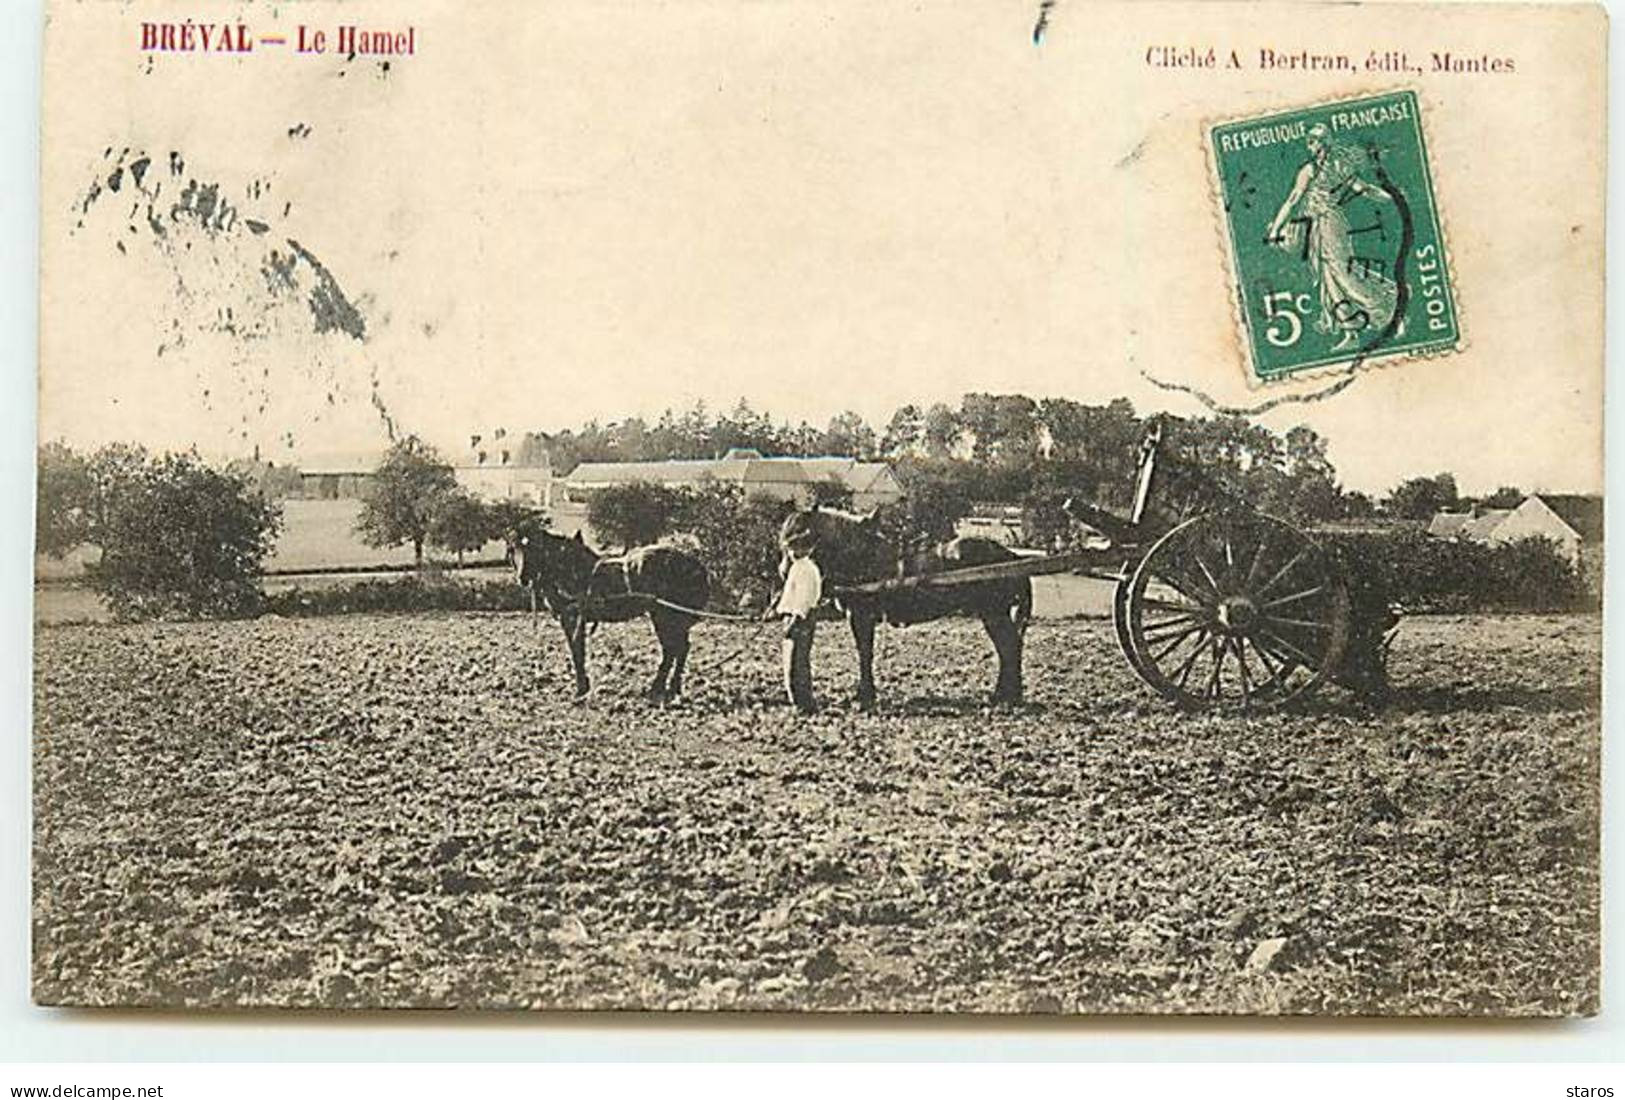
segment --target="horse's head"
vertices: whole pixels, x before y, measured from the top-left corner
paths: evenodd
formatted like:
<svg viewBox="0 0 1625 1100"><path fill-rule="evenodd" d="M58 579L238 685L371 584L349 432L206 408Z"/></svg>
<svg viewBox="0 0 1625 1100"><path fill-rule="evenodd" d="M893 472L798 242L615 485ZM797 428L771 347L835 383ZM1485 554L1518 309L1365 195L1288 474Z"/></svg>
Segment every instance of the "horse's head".
<svg viewBox="0 0 1625 1100"><path fill-rule="evenodd" d="M857 514L814 504L811 508L794 510L782 523L779 534L781 574L788 569L792 553L811 553L823 571L837 577L859 579L882 575L887 569L891 556L880 531L877 513Z"/></svg>
<svg viewBox="0 0 1625 1100"><path fill-rule="evenodd" d="M507 561L514 570L516 581L522 587L539 589L545 592L560 592L579 593L584 589L596 556L585 544L580 532L569 538L545 531L510 531L507 536Z"/></svg>

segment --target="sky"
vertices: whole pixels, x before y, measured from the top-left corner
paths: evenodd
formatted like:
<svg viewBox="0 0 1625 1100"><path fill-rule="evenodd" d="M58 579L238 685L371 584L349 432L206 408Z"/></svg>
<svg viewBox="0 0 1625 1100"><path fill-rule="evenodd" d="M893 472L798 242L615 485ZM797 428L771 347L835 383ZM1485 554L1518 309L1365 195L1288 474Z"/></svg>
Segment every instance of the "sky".
<svg viewBox="0 0 1625 1100"><path fill-rule="evenodd" d="M142 53L138 24L178 10L154 3L60 7L47 33L40 434L86 445L116 439L286 460L382 447L390 430L419 432L455 454L474 432L548 430L742 398L780 420L822 422L849 408L881 427L899 404L955 403L965 391L1018 392L1200 415L1196 399L1153 387L1146 374L1237 404L1279 395L1248 389L1201 134L1205 120L1370 90L1372 77L1161 72L1144 63L1150 43L1308 43L1364 55L1398 33L1378 9L1254 6L1060 6L1036 47L1029 14L1010 4L743 5L694 1L613 19L594 5L456 7L443 3L231 7L261 35L352 22L369 28L414 25L418 54L390 61L296 56L265 46L246 56ZM1601 489L1601 237L1600 68L1586 65L1589 25L1521 10L1492 24L1415 13L1414 38L1518 55L1517 75L1493 88L1456 75L1418 78L1468 345L1453 356L1370 369L1334 398L1272 410L1263 424L1316 427L1348 487L1380 492L1405 476L1450 469L1469 493L1502 485L1588 492Z"/></svg>

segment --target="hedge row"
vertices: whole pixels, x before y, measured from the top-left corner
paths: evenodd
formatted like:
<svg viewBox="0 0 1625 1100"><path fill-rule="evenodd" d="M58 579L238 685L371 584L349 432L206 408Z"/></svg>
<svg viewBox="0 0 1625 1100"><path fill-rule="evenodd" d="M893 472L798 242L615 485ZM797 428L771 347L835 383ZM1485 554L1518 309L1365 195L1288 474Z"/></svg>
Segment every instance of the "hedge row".
<svg viewBox="0 0 1625 1100"><path fill-rule="evenodd" d="M530 595L509 579L486 579L469 582L437 577L422 578L410 575L388 580L364 580L349 584L304 589L296 587L269 594L264 599L264 611L289 617L371 612L435 611L514 611L530 609Z"/></svg>
<svg viewBox="0 0 1625 1100"><path fill-rule="evenodd" d="M1434 538L1413 530L1379 533L1325 534L1317 536L1339 561L1352 586L1378 596L1410 613L1490 611L1550 612L1592 609L1599 605L1600 593L1590 590L1574 567L1560 553L1556 543L1536 537L1502 545Z"/></svg>

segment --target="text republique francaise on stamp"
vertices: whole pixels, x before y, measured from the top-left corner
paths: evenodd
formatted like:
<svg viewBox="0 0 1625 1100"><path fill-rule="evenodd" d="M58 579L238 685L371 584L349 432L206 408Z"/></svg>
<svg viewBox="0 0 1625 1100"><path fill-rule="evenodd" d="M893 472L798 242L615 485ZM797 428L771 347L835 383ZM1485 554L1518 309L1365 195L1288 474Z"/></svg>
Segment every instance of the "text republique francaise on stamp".
<svg viewBox="0 0 1625 1100"><path fill-rule="evenodd" d="M1415 94L1407 90L1226 122L1209 128L1208 143L1218 186L1248 368L1254 381L1267 382L1339 365L1455 349L1461 340L1460 323Z"/></svg>

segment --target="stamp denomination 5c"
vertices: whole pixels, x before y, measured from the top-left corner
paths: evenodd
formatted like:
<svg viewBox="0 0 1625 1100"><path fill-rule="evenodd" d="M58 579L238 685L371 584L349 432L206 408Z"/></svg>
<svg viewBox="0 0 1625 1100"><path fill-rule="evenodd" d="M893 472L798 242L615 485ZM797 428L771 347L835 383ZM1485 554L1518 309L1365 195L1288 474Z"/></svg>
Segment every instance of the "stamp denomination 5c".
<svg viewBox="0 0 1625 1100"><path fill-rule="evenodd" d="M1250 370L1256 381L1273 381L1329 367L1456 348L1462 336L1415 93L1397 92L1227 122L1209 129L1209 149L1217 181Z"/></svg>

